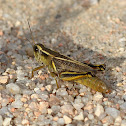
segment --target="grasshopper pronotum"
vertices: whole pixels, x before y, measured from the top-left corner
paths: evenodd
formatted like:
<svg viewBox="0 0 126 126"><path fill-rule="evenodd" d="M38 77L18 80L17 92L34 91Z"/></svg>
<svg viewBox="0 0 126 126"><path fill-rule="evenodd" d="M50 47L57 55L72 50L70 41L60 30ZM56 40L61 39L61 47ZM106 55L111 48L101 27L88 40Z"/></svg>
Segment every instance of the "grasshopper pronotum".
<svg viewBox="0 0 126 126"><path fill-rule="evenodd" d="M91 88L96 91L104 93L110 93L111 91L103 81L96 76L95 77L95 72L101 70L101 71L106 69L105 68L104 65L95 65L83 63L79 62L57 52L45 47L44 45L39 43L37 44L36 45L34 41L33 49L35 58L38 62L43 63L43 65L36 68L32 70L32 78L34 75L34 71L36 71L44 67L48 67L48 69L50 72L51 76L55 78L57 86L58 87L59 87L57 82L57 78L58 78L65 81L71 81L79 83L83 85L85 85ZM28 23L31 33L33 41L34 40L33 37L32 32L30 26L28 21Z"/></svg>

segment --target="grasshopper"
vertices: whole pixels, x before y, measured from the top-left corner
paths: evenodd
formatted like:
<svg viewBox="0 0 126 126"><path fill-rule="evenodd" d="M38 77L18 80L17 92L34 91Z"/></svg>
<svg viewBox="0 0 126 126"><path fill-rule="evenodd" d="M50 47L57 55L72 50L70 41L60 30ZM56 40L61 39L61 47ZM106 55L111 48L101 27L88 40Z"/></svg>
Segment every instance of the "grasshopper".
<svg viewBox="0 0 126 126"><path fill-rule="evenodd" d="M45 47L43 44L38 43L33 45L33 49L35 58L38 62L42 64L43 62L43 65L36 68L32 70L32 77L34 76L34 72L45 67L48 67L48 69L51 75L56 81L57 87L59 88L57 81L58 78L64 81L71 81L76 82L89 87L94 90L103 93L109 93L111 92L109 88L107 86L101 79L94 75L97 71L101 71L105 70L105 66L103 64L101 65L96 65L84 63L82 63L71 58L67 56L63 55L58 52L57 52ZM32 32L30 26L30 24L29 27L32 35ZM35 43L33 38L33 34L32 37L34 43ZM27 23L29 24L29 22Z"/></svg>

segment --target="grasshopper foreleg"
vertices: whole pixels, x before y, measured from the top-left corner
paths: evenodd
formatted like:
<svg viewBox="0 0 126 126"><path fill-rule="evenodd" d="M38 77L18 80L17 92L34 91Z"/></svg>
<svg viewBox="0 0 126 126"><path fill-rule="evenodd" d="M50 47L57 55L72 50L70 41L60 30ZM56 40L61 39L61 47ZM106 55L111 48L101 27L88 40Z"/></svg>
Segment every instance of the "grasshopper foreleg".
<svg viewBox="0 0 126 126"><path fill-rule="evenodd" d="M31 78L35 77L34 76L34 72L41 69L45 67L44 65L42 66L37 67L33 69L32 70L32 77Z"/></svg>

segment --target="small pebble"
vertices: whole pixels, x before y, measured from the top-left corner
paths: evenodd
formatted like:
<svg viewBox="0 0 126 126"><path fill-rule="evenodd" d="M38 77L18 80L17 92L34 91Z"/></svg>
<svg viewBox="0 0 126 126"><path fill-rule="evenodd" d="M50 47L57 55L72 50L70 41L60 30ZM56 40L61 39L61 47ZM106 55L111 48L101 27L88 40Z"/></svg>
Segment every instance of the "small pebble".
<svg viewBox="0 0 126 126"><path fill-rule="evenodd" d="M31 99L38 99L39 95L38 97L38 94L32 94L31 97Z"/></svg>
<svg viewBox="0 0 126 126"><path fill-rule="evenodd" d="M79 112L81 113L73 118L73 119L78 120L84 120L84 116L83 112Z"/></svg>
<svg viewBox="0 0 126 126"><path fill-rule="evenodd" d="M104 113L104 109L102 105L98 104L97 104L95 112L95 114L97 117L101 117L99 116Z"/></svg>
<svg viewBox="0 0 126 126"><path fill-rule="evenodd" d="M58 122L59 125L64 125L65 121L64 122L64 118L59 118L57 122Z"/></svg>
<svg viewBox="0 0 126 126"><path fill-rule="evenodd" d="M52 109L47 109L49 115L50 114L53 112Z"/></svg>
<svg viewBox="0 0 126 126"><path fill-rule="evenodd" d="M49 99L49 105L51 106L55 105L59 105L60 103L60 102L59 98L53 95L51 95Z"/></svg>
<svg viewBox="0 0 126 126"><path fill-rule="evenodd" d="M29 102L29 107L31 110L35 110L38 109L38 104L35 102L31 102L30 104Z"/></svg>
<svg viewBox="0 0 126 126"><path fill-rule="evenodd" d="M62 97L67 96L68 96L68 93L64 87L63 89L61 88L59 89L58 89L56 94L62 96Z"/></svg>
<svg viewBox="0 0 126 126"><path fill-rule="evenodd" d="M88 118L91 120L95 119L94 118L94 115L92 114L88 114Z"/></svg>
<svg viewBox="0 0 126 126"><path fill-rule="evenodd" d="M55 105L51 107L52 113L57 114L61 108L59 107L61 106L55 106Z"/></svg>
<svg viewBox="0 0 126 126"><path fill-rule="evenodd" d="M23 102L26 102L27 100L27 98L21 98L22 103Z"/></svg>
<svg viewBox="0 0 126 126"><path fill-rule="evenodd" d="M124 103L120 105L120 108L124 110L126 110L126 102L124 102Z"/></svg>
<svg viewBox="0 0 126 126"><path fill-rule="evenodd" d="M84 104L83 103L79 103L77 104L73 104L73 105L76 110L81 110L79 109L83 108Z"/></svg>
<svg viewBox="0 0 126 126"><path fill-rule="evenodd" d="M47 85L46 88L46 90L50 92L52 89L52 85Z"/></svg>
<svg viewBox="0 0 126 126"><path fill-rule="evenodd" d="M61 111L63 114L67 113L71 115L75 114L74 113L74 107L71 105L66 105L68 104L61 106Z"/></svg>
<svg viewBox="0 0 126 126"><path fill-rule="evenodd" d="M3 85L0 85L0 91L4 90L5 89Z"/></svg>
<svg viewBox="0 0 126 126"><path fill-rule="evenodd" d="M6 105L4 108L3 106L0 110L0 115L6 115L4 114L8 115L9 111Z"/></svg>
<svg viewBox="0 0 126 126"><path fill-rule="evenodd" d="M82 97L82 101L85 105L87 103L89 99L86 97Z"/></svg>
<svg viewBox="0 0 126 126"><path fill-rule="evenodd" d="M9 77L7 76L0 76L0 82L1 84L5 84L8 83L9 79Z"/></svg>
<svg viewBox="0 0 126 126"><path fill-rule="evenodd" d="M103 95L99 92L97 92L93 97L94 102L95 101L98 101L103 98Z"/></svg>
<svg viewBox="0 0 126 126"><path fill-rule="evenodd" d="M84 110L88 110L89 112L92 108L93 110L93 105L91 104L86 104L86 107L85 105Z"/></svg>
<svg viewBox="0 0 126 126"><path fill-rule="evenodd" d="M115 120L115 124L113 125L117 125L120 126L122 121L122 119L119 115Z"/></svg>
<svg viewBox="0 0 126 126"><path fill-rule="evenodd" d="M29 121L27 119L23 119L22 122L23 125L29 125Z"/></svg>
<svg viewBox="0 0 126 126"><path fill-rule="evenodd" d="M17 100L13 102L12 103L11 105L15 108L22 108L23 104L24 103L19 100Z"/></svg>
<svg viewBox="0 0 126 126"><path fill-rule="evenodd" d="M65 115L63 117L65 124L68 124L72 122L72 119Z"/></svg>
<svg viewBox="0 0 126 126"><path fill-rule="evenodd" d="M10 124L11 118L8 118L6 117L3 122L3 126L9 126Z"/></svg>
<svg viewBox="0 0 126 126"><path fill-rule="evenodd" d="M19 86L13 83L9 83L11 84L7 84L6 87L9 92L13 94L19 94L20 92L21 91Z"/></svg>
<svg viewBox="0 0 126 126"><path fill-rule="evenodd" d="M56 82L57 81L53 80L50 82L52 85L56 84Z"/></svg>
<svg viewBox="0 0 126 126"><path fill-rule="evenodd" d="M58 121L58 117L57 116L53 118L54 119L52 120L57 122Z"/></svg>
<svg viewBox="0 0 126 126"><path fill-rule="evenodd" d="M105 112L109 115L113 117L114 118L115 118L120 115L120 111L114 108L107 107L109 108L106 108Z"/></svg>
<svg viewBox="0 0 126 126"><path fill-rule="evenodd" d="M113 123L113 118L110 116L106 116L102 121L102 123L106 123L111 124Z"/></svg>
<svg viewBox="0 0 126 126"><path fill-rule="evenodd" d="M47 109L49 105L48 102L40 102L39 105L39 109L38 107L39 111L41 111L42 114L46 114L47 113Z"/></svg>
<svg viewBox="0 0 126 126"><path fill-rule="evenodd" d="M5 106L9 103L9 99L2 99L1 101L1 105L4 106Z"/></svg>

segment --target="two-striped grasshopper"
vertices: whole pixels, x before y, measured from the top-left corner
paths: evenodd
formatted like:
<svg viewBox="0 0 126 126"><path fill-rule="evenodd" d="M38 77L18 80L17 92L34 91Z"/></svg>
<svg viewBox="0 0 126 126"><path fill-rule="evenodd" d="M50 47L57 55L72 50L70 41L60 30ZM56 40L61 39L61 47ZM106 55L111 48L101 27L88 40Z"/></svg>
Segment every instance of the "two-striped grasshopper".
<svg viewBox="0 0 126 126"><path fill-rule="evenodd" d="M95 75L96 72L100 70L100 71L105 70L105 69L104 65L95 65L83 63L79 62L57 52L45 47L43 44L38 43L38 44L33 45L33 48L35 59L42 64L43 62L43 65L36 68L32 70L32 78L34 75L34 71L36 71L44 67L48 67L48 69L52 77L54 77L56 81L57 87L59 87L57 81L58 78L65 81L71 81L79 83L83 85L85 85L91 88L96 91L104 93L108 93L112 92L110 90L104 82L96 76ZM29 27L30 29L30 24ZM31 33L32 35L32 30ZM33 35L32 36L33 38Z"/></svg>

